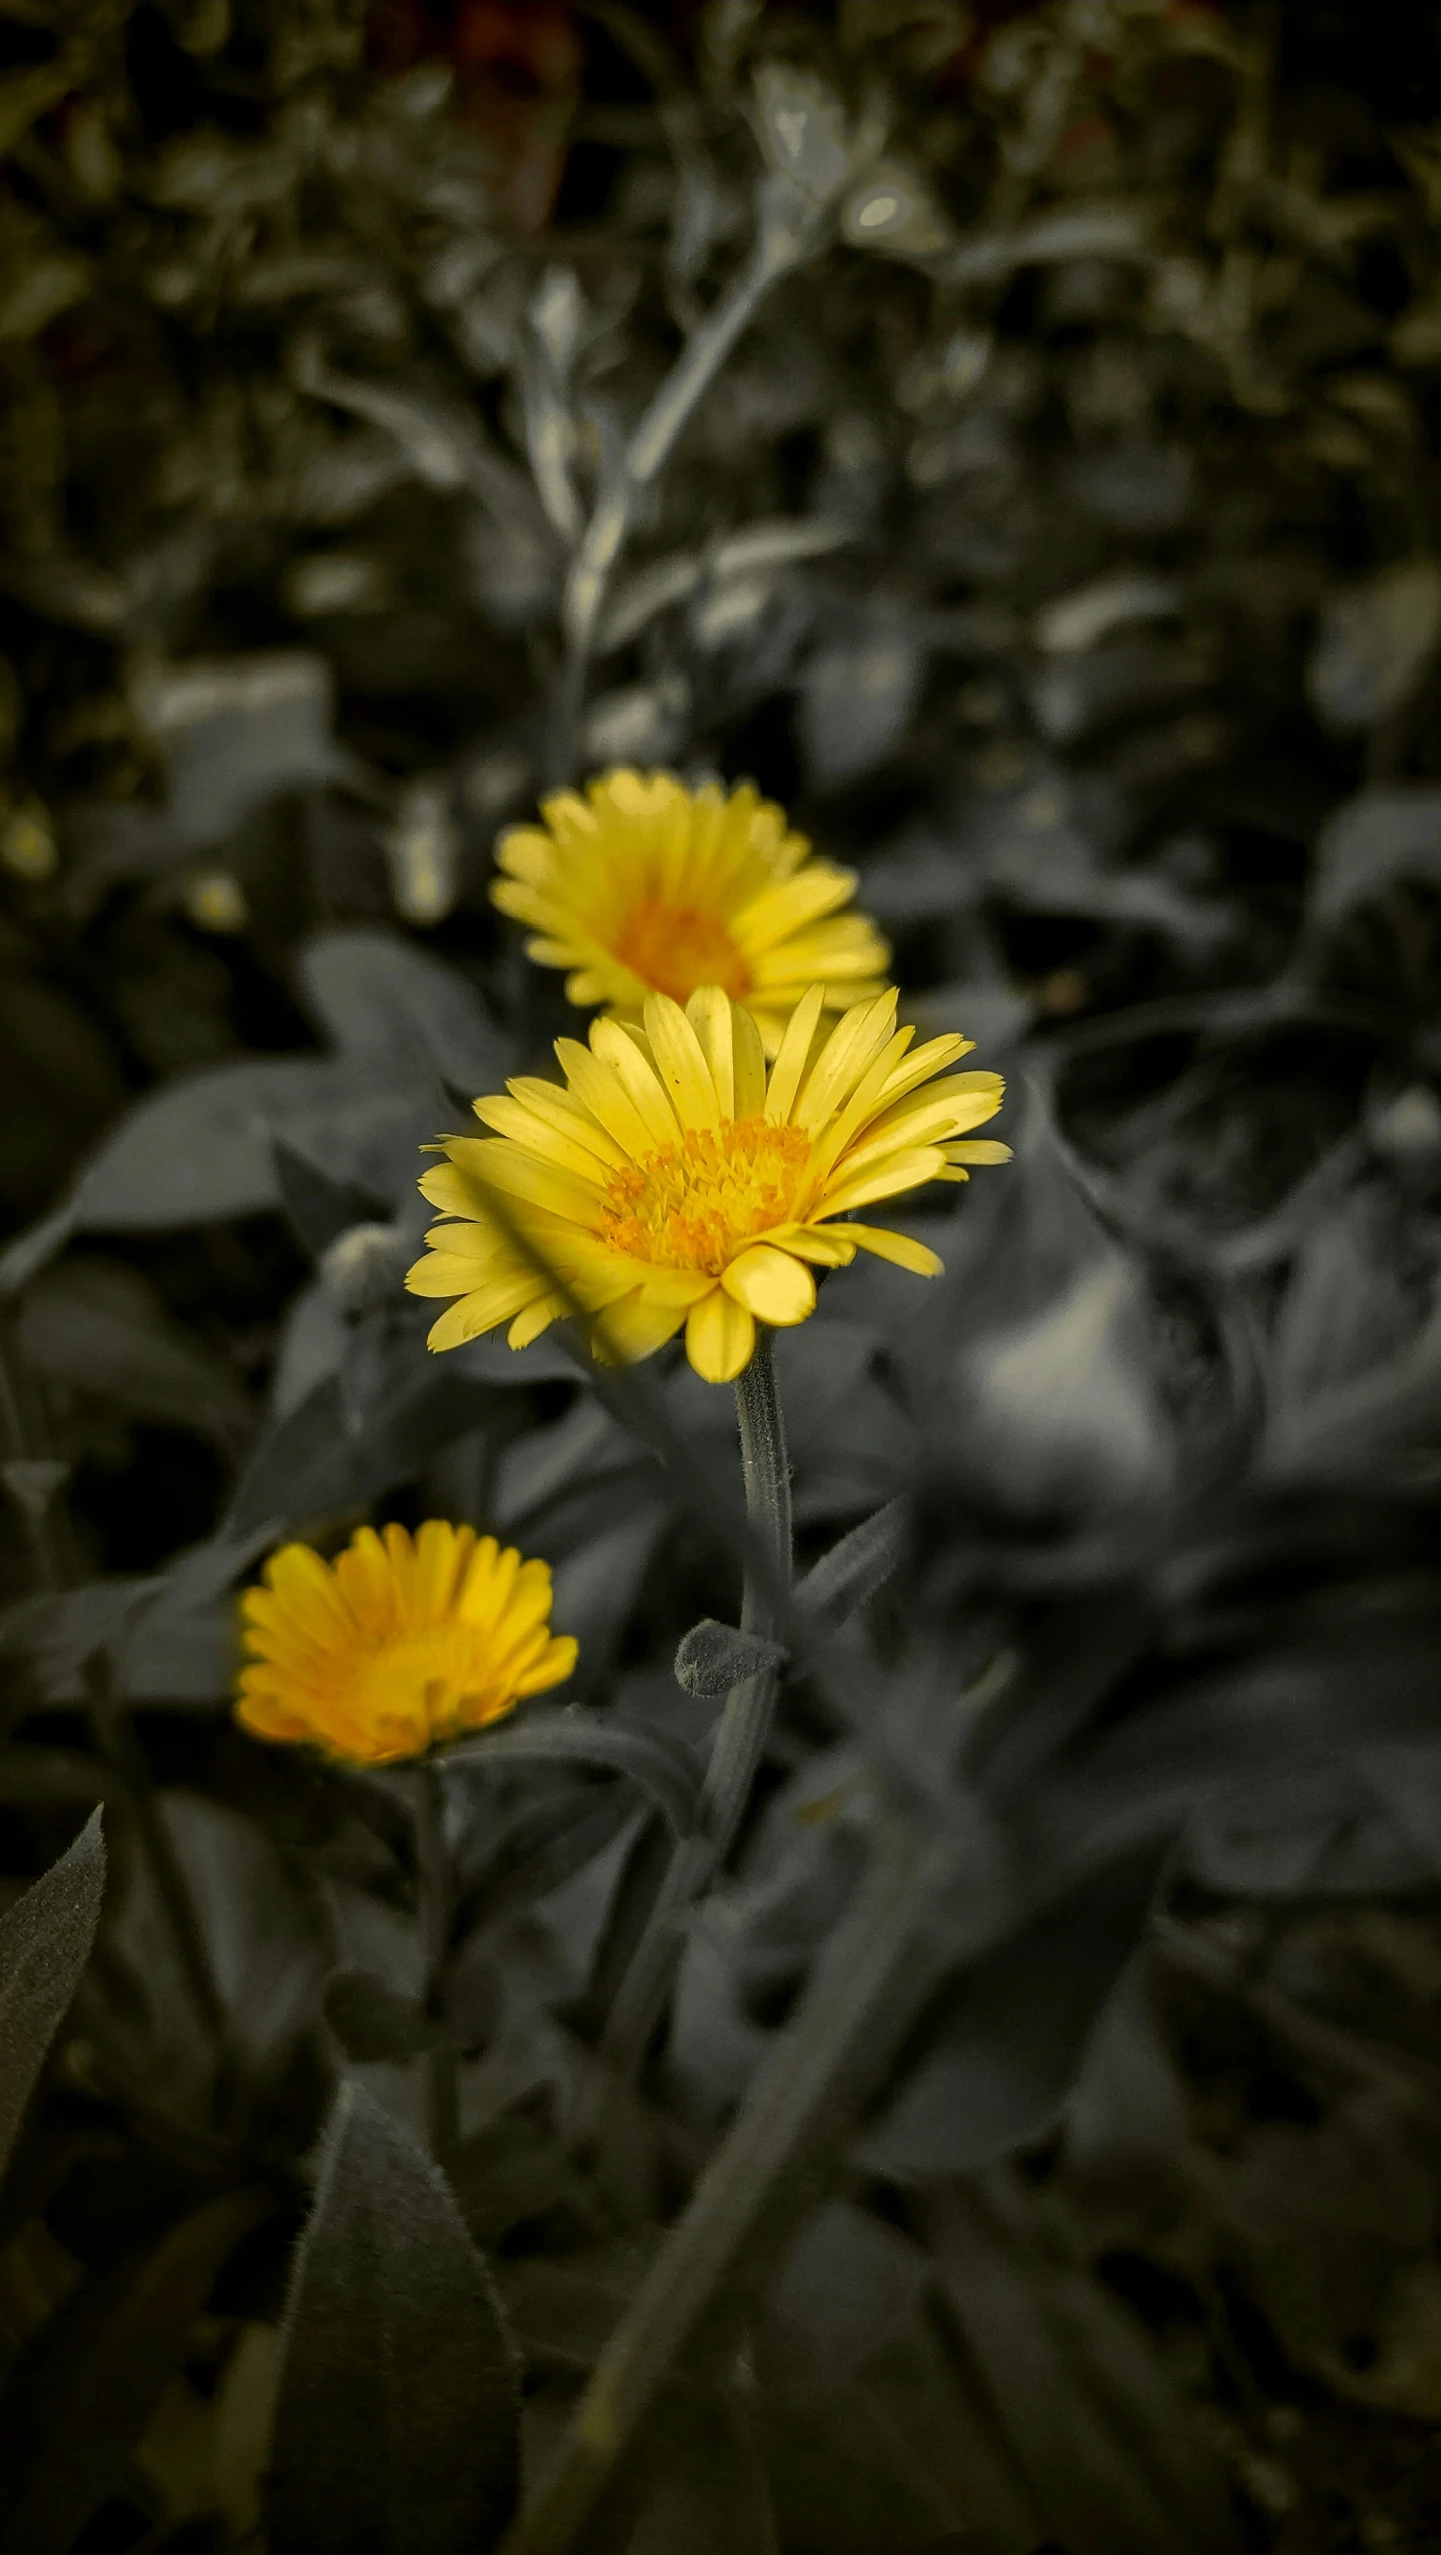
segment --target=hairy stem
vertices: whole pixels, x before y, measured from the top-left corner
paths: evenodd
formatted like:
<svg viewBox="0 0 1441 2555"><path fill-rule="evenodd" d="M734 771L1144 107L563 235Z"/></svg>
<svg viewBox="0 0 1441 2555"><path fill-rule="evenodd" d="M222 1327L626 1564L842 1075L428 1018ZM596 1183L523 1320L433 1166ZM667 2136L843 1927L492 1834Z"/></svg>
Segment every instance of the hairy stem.
<svg viewBox="0 0 1441 2555"><path fill-rule="evenodd" d="M742 1821L769 1732L778 1683L777 1670L768 1668L729 1690L715 1736L694 1834L678 1841L653 1909L615 1998L600 2047L601 2084L623 2089L637 2076L664 2013L679 1960L687 1912L722 1867ZM762 1566L746 1570L741 1617L746 1630L776 1633L792 1580L792 1524L789 1464L769 1331L760 1331L752 1361L737 1380L736 1395L747 1518Z"/></svg>
<svg viewBox="0 0 1441 2555"><path fill-rule="evenodd" d="M691 335L679 359L636 426L615 482L602 490L570 564L562 606L564 656L553 694L547 757L552 786L571 778L588 666L612 577L627 539L637 503L662 470L681 432L771 287L807 255L812 245L816 223L785 219L763 189L760 227L753 251L713 309Z"/></svg>
<svg viewBox="0 0 1441 2555"><path fill-rule="evenodd" d="M800 2014L756 2080L737 2119L698 2182L690 2203L617 2326L581 2399L568 2442L548 2485L506 2543L503 2555L566 2555L579 2548L606 2487L680 2359L715 2306L722 2284L763 2253L772 2260L806 2207L816 2172L843 2136L855 2107L888 2060L934 1980L933 1964L924 1954L926 1919L956 1868L955 1839L923 1840L899 1820L883 1832L870 1872L820 1963Z"/></svg>
<svg viewBox="0 0 1441 2555"><path fill-rule="evenodd" d="M425 2009L438 2034L424 2058L428 2144L438 2163L454 2148L459 2135L459 2088L456 2047L444 2025L442 1995L453 1914L453 1891L445 1829L444 1773L440 1760L430 1759L418 1766L415 1812L417 1885L423 1960Z"/></svg>

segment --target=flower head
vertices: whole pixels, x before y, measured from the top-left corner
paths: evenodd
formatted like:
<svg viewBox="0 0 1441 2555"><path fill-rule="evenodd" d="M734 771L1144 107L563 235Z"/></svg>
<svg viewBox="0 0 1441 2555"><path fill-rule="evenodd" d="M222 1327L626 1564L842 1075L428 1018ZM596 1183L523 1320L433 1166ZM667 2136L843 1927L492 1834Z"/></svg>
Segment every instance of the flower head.
<svg viewBox="0 0 1441 2555"><path fill-rule="evenodd" d="M893 990L851 1007L837 1025L822 1024L824 989L814 986L794 1009L769 1071L750 1011L713 986L694 994L685 1010L662 994L646 1000L643 1031L605 1018L591 1025L590 1043L556 1042L566 1087L528 1077L473 1105L492 1137L450 1139L420 1187L446 1220L430 1228L429 1253L407 1276L413 1293L458 1299L430 1330L432 1348L450 1348L508 1322L510 1345L521 1348L560 1316L580 1312L598 1358L630 1362L654 1352L684 1326L690 1364L709 1382L732 1380L755 1350L756 1324L797 1325L815 1309L814 1269L846 1266L862 1248L922 1276L941 1272L935 1253L906 1235L836 1217L935 1180L965 1180L968 1165L1008 1159L1005 1145L957 1140L996 1114L1005 1086L993 1071L940 1076L972 1043L952 1034L911 1050L912 1029L895 1029Z"/></svg>
<svg viewBox="0 0 1441 2555"><path fill-rule="evenodd" d="M404 1760L506 1715L520 1699L554 1686L572 1672L578 1650L574 1639L550 1635L551 1577L548 1565L445 1522L431 1520L414 1535L393 1523L381 1535L363 1526L332 1565L300 1542L284 1546L267 1563L263 1582L242 1599L245 1643L253 1657L240 1676L236 1716L254 1735L274 1741L308 1741L336 1758L367 1764Z"/></svg>
<svg viewBox="0 0 1441 2555"><path fill-rule="evenodd" d="M511 829L498 846L502 876L491 889L496 905L540 935L526 943L531 959L570 970L565 988L571 1001L638 1018L647 994L661 992L684 1004L701 985L718 984L756 1017L767 1053L774 1055L786 1020L804 991L819 982L826 1009L840 1010L883 989L890 949L867 917L841 911L854 895L855 874L810 855L808 839L788 830L783 812L746 784L727 795L712 784L692 792L667 775L621 768L589 783L585 796L563 790L543 802L544 826Z"/></svg>

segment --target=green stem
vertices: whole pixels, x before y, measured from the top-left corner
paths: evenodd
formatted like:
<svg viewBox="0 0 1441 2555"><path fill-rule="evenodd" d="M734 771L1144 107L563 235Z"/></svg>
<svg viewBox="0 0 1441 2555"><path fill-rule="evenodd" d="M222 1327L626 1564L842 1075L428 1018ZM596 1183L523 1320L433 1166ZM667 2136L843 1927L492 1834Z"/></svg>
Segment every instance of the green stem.
<svg viewBox="0 0 1441 2555"><path fill-rule="evenodd" d="M635 2081L665 2011L681 1954L687 1913L724 1865L744 1816L771 1726L779 1673L769 1668L735 1685L727 1695L715 1736L694 1833L678 1841L663 1883L611 2009L598 2053L603 2119L595 2128L602 2139L617 2113L605 2089L621 2090ZM753 1358L735 1384L747 1519L760 1568L746 1567L742 1608L743 1628L767 1634L777 1633L793 1570L790 1475L783 1419L774 1373L770 1332L761 1329Z"/></svg>
<svg viewBox="0 0 1441 2555"><path fill-rule="evenodd" d="M443 1990L453 1916L453 1891L445 1829L444 1771L441 1761L431 1757L418 1766L415 1822L418 1902L424 1970L424 2007L437 2035L424 2058L428 2144L433 2158L441 2163L456 2145L459 2133L459 2090L456 2048L444 2025Z"/></svg>

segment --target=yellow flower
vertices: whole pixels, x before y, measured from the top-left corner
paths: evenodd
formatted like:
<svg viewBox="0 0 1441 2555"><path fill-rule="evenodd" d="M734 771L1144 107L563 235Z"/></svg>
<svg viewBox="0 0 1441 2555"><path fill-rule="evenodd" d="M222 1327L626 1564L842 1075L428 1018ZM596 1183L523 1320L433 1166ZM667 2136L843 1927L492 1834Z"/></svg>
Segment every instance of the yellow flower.
<svg viewBox="0 0 1441 2555"><path fill-rule="evenodd" d="M840 911L854 895L855 875L811 854L807 838L788 830L783 811L745 784L728 795L712 784L693 793L665 774L619 769L589 783L586 796L566 790L543 801L544 826L511 829L497 847L504 876L491 889L496 906L540 935L526 943L531 959L567 970L568 999L637 1018L647 993L661 992L684 1004L701 985L717 984L755 1015L768 1055L776 1053L784 1024L803 992L820 982L826 1008L839 1011L882 990L891 952L867 917Z"/></svg>
<svg viewBox="0 0 1441 2555"><path fill-rule="evenodd" d="M936 1179L966 1179L966 1165L1008 1159L1005 1145L955 1141L996 1114L1005 1086L993 1071L934 1078L971 1047L961 1036L942 1036L909 1053L914 1030L894 1028L894 990L852 1007L835 1027L821 1025L825 990L813 986L793 1011L769 1072L751 1014L714 986L698 991L684 1010L662 994L645 1002L643 1031L605 1018L592 1024L589 1045L556 1041L566 1087L528 1077L473 1105L492 1138L451 1138L420 1188L447 1220L430 1229L430 1253L406 1279L414 1293L458 1299L429 1332L431 1348L448 1349L508 1321L511 1347L523 1347L558 1317L580 1311L598 1358L629 1363L658 1349L684 1325L689 1362L709 1382L733 1380L754 1353L757 1319L778 1327L801 1323L815 1308L813 1269L848 1265L859 1247L926 1277L942 1268L928 1247L887 1229L831 1219Z"/></svg>
<svg viewBox="0 0 1441 2555"><path fill-rule="evenodd" d="M520 1699L562 1682L575 1665L577 1643L550 1634L550 1567L463 1527L432 1519L413 1537L400 1525L359 1529L332 1566L300 1542L284 1546L266 1564L264 1585L251 1588L242 1600L246 1644L253 1657L240 1676L236 1717L256 1736L275 1741L308 1741L335 1757L365 1764L403 1760L506 1715Z"/></svg>

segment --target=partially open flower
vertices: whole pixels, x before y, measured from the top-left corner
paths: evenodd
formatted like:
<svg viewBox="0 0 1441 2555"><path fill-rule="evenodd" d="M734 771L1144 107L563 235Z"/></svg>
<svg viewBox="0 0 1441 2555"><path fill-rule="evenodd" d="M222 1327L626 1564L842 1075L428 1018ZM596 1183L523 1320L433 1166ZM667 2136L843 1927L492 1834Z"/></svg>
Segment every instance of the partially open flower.
<svg viewBox="0 0 1441 2555"><path fill-rule="evenodd" d="M451 1139L420 1187L447 1220L431 1228L428 1253L406 1280L413 1293L459 1298L430 1330L430 1346L444 1350L508 1322L510 1345L521 1348L561 1315L581 1314L597 1357L627 1363L651 1354L685 1326L689 1362L706 1381L731 1381L754 1354L757 1322L794 1326L815 1309L814 1267L842 1267L862 1248L922 1276L941 1272L935 1252L901 1233L834 1218L934 1180L965 1180L968 1166L1008 1159L1004 1144L957 1141L998 1111L1005 1086L994 1072L974 1071L936 1080L972 1043L950 1034L910 1052L913 1029L894 1029L894 991L852 1007L835 1027L821 1028L824 989L814 986L794 1009L769 1072L751 1013L714 986L695 993L685 1010L662 994L646 1001L643 1031L606 1019L592 1025L589 1048L562 1038L556 1048L567 1086L524 1077L474 1107L494 1137Z"/></svg>
<svg viewBox="0 0 1441 2555"><path fill-rule="evenodd" d="M809 986L822 985L825 1008L839 1011L882 990L891 952L867 917L842 911L855 893L855 874L810 855L809 841L788 829L783 811L746 784L727 795L711 784L693 793L665 774L618 769L588 784L587 794L562 791L543 802L544 827L514 828L501 839L497 857L505 874L491 889L496 905L540 935L526 944L531 959L566 970L569 999L637 1018L647 994L660 991L683 1005L702 985L717 985L754 1014L768 1055L775 1054L786 1019Z"/></svg>
<svg viewBox="0 0 1441 2555"><path fill-rule="evenodd" d="M245 1592L244 1639L253 1659L240 1676L236 1717L252 1734L268 1740L311 1743L334 1757L363 1764L402 1761L504 1716L521 1699L556 1685L571 1673L578 1651L574 1639L550 1635L551 1575L548 1565L445 1522L431 1520L413 1537L400 1525L359 1529L333 1565L299 1542L271 1556L262 1584Z"/></svg>

